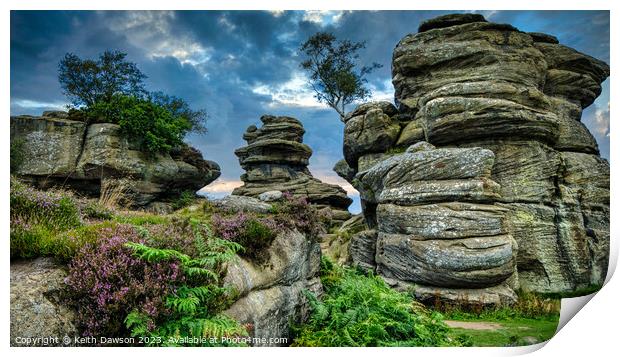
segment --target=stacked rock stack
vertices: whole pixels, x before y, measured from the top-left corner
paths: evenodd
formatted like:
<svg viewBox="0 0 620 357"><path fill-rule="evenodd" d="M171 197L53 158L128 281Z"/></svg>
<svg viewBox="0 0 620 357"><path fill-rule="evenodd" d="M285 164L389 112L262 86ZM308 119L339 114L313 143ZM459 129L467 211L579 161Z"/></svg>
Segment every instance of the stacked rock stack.
<svg viewBox="0 0 620 357"><path fill-rule="evenodd" d="M491 23L477 14L459 14L439 17L423 23L418 33L404 37L394 49L392 70L397 108L387 102L363 104L347 116L345 125L344 158L334 169L360 191L365 216L370 227L378 230L376 242L368 231L353 238L350 254L360 265L376 269L379 274L404 284L421 284L420 294L427 294L425 286L436 287L434 292L447 299L460 298L471 292L454 292L453 287L481 287L477 278L484 277L484 285L507 277L507 282L497 286L517 286L537 292L572 292L605 282L609 254L609 163L600 157L596 141L581 121L581 113L601 92L601 84L609 75L608 64L562 45L551 35L522 32L510 25ZM517 274L508 278L508 256L516 254ZM411 144L421 143L425 150L413 154ZM456 263L439 253L451 255L452 248Z"/></svg>
<svg viewBox="0 0 620 357"><path fill-rule="evenodd" d="M515 301L517 245L509 230L505 217L508 210L492 203L499 198L499 185L490 178L495 156L491 150L479 148L436 148L424 141L409 146L405 153L393 155L359 174L357 178L363 188L361 198L376 205L376 228L354 237L351 252L353 261L363 268L373 267L390 285L408 289L413 283L416 297L423 301L432 301L437 298L451 302L491 305L509 304ZM363 253L368 247L375 252L375 256Z"/></svg>
<svg viewBox="0 0 620 357"><path fill-rule="evenodd" d="M330 208L332 213L332 220L336 222L342 222L351 217L347 209L352 201L340 186L324 183L313 177L307 167L312 153L311 147L303 143L304 128L299 120L290 117L265 115L260 118L264 126L258 128L253 125L248 128L242 137L247 141L248 145L235 151L242 167L247 172L241 176L244 185L235 189L233 195L256 197L270 191L288 192L295 197L306 197L310 203L314 204L321 208Z"/></svg>

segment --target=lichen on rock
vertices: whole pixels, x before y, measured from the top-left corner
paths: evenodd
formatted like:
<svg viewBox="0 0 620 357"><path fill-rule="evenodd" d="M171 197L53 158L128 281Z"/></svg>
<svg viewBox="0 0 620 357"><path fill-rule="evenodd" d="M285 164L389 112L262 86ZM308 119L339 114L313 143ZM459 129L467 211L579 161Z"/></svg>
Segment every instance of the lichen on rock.
<svg viewBox="0 0 620 357"><path fill-rule="evenodd" d="M122 133L119 125L108 123L97 123L88 125L84 122L68 120L65 112L46 112L42 117L24 116L11 117L11 140L24 140L24 161L16 171L18 177L39 187L44 188L55 185L66 186L82 194L89 196L100 196L105 180L125 180L127 184L125 196L130 207L147 207L152 203L174 197L185 191L197 191L216 179L220 174L219 165L212 161L204 160L200 152L191 147L175 148L168 154L150 154L143 151Z"/></svg>
<svg viewBox="0 0 620 357"><path fill-rule="evenodd" d="M353 263L366 267L376 256L374 269L394 286L411 287L424 300L434 295L442 301L468 298L472 303L499 304L509 303L517 297L509 291L518 286L537 292L569 292L604 283L609 253L609 163L600 157L596 141L580 120L582 111L601 93L601 84L609 75L609 65L561 44L551 35L522 32L510 25L493 23L476 14L452 14L425 21L417 33L405 36L394 48L392 66L396 108L387 103L364 103L349 113L345 124L343 150L346 162L339 162L335 170L360 191L364 213L370 229L377 230L375 246L361 239L352 251ZM359 252L362 247L376 251Z"/></svg>

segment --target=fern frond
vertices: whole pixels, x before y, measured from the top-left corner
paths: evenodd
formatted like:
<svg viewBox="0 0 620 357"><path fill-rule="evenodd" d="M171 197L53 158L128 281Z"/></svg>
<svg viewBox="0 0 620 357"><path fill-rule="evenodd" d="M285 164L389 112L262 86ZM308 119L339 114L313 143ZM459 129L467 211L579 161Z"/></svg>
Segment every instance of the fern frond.
<svg viewBox="0 0 620 357"><path fill-rule="evenodd" d="M183 265L187 263L192 259L190 257L184 254L172 249L160 249L149 247L141 243L127 242L125 246L133 250L135 255L144 260L150 263L175 259L180 261Z"/></svg>
<svg viewBox="0 0 620 357"><path fill-rule="evenodd" d="M219 281L219 275L212 271L208 269L199 267L190 266L186 266L184 267L183 268L184 272L188 277L192 278L196 278L200 277L207 278L215 282Z"/></svg>
<svg viewBox="0 0 620 357"><path fill-rule="evenodd" d="M128 314L124 321L127 328L131 333L131 336L135 337L138 336L147 336L149 332L147 325L150 320L147 315L134 310Z"/></svg>

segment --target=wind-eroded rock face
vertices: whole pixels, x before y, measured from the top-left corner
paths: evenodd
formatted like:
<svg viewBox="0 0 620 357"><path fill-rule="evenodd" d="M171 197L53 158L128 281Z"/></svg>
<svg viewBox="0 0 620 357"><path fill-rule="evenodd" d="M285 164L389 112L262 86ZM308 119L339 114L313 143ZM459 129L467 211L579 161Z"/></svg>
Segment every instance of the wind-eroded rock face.
<svg viewBox="0 0 620 357"><path fill-rule="evenodd" d="M514 299L511 289L517 286L540 292L567 292L603 283L606 275L609 251L609 163L600 157L595 139L580 121L582 111L601 93L601 84L609 75L609 66L603 62L564 46L551 35L522 32L510 25L489 23L481 15L457 14L432 19L422 24L418 33L405 36L394 49L392 71L397 107L385 102L362 104L345 118L344 158L334 169L360 191L365 217L376 239L372 242L367 231L351 242L353 261L364 267L370 266L392 283L398 285L416 284L416 293L422 298L464 299L472 302L493 303L509 302ZM375 252L361 252L362 247Z"/></svg>
<svg viewBox="0 0 620 357"><path fill-rule="evenodd" d="M250 334L257 341L254 346L272 346L287 345L292 342L291 326L307 321L310 307L305 294L306 290L320 296L323 290L319 277L321 251L318 243L309 241L303 234L296 231L280 233L268 249L269 261L261 266L247 260L240 258L228 264L226 277L224 279L224 284L233 288L239 293L239 299L224 313L242 323L251 325Z"/></svg>
<svg viewBox="0 0 620 357"><path fill-rule="evenodd" d="M199 151L190 147L176 150L169 154L150 156L121 134L119 125L104 123L87 125L83 122L68 120L62 112L47 112L41 117L23 116L11 117L11 141L22 141L24 161L17 170L17 175L41 188L53 185L66 185L84 194L99 196L103 182L111 182L122 179L127 181L127 195L132 206L144 206L156 201L177 195L183 191L196 191L213 181L220 175L219 166L214 162L203 159Z"/></svg>
<svg viewBox="0 0 620 357"><path fill-rule="evenodd" d="M247 172L241 176L244 185L235 189L233 195L257 197L264 192L273 191L289 192L294 196L308 197L309 202L321 207L330 207L334 221L343 221L349 218L351 214L346 210L352 201L340 186L324 183L313 177L308 169L309 159L312 154L310 147L303 143L303 135L305 131L301 123L296 119L282 116L278 117L266 115L261 117L263 125L260 129L253 125L246 130L243 138L247 141L248 145L235 151L242 167Z"/></svg>

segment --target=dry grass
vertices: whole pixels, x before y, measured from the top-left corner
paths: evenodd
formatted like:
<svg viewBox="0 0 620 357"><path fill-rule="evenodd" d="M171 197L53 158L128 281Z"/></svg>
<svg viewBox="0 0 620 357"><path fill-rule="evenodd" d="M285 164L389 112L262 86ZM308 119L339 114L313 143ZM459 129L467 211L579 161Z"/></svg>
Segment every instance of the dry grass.
<svg viewBox="0 0 620 357"><path fill-rule="evenodd" d="M512 318L554 318L560 315L561 300L556 298L547 297L542 294L520 290L517 292L518 298L516 303L511 306L495 307L486 307L481 304L476 304L468 303L464 301L460 304L449 304L441 303L439 298L435 298L434 310L439 311L446 315L450 319L458 319L463 316L468 317L478 317L493 320L500 320Z"/></svg>
<svg viewBox="0 0 620 357"><path fill-rule="evenodd" d="M99 200L99 204L105 207L110 208L117 208L121 206L124 202L127 194L131 186L128 179L123 178L121 179L101 179L101 188Z"/></svg>

